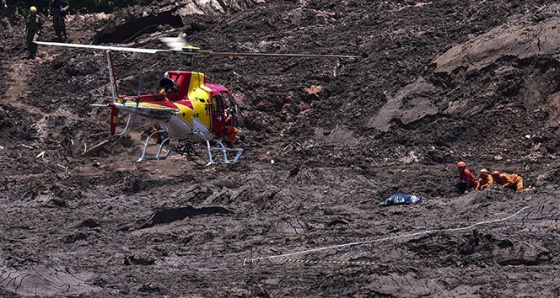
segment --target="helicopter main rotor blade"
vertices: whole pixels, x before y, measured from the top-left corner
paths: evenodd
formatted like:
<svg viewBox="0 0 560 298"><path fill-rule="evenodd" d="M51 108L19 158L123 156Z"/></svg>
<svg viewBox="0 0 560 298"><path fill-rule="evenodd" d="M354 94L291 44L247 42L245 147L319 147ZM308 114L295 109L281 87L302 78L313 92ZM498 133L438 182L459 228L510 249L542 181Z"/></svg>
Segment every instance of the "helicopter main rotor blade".
<svg viewBox="0 0 560 298"><path fill-rule="evenodd" d="M55 46L69 47L78 48L83 48L98 49L105 50L120 51L133 52L144 53L148 53L152 54L162 52L174 52L173 50L161 49L153 49L135 48L127 47L107 46L95 45L77 44L50 42L34 41L35 43L40 45Z"/></svg>
<svg viewBox="0 0 560 298"><path fill-rule="evenodd" d="M208 56L222 56L245 57L283 57L316 58L359 58L359 56L351 55L338 55L328 54L324 55L318 54L285 54L263 53L255 53L247 52L243 53L233 52L222 52L206 51L202 50L198 52L203 56L205 55Z"/></svg>
<svg viewBox="0 0 560 298"><path fill-rule="evenodd" d="M200 48L187 44L184 38L180 37L163 37L159 40L163 42L170 48L171 51L175 51L180 52L186 54L199 54L202 56L221 56L244 57L277 57L322 58L359 58L359 56L351 55L334 55L326 54L328 55L310 54L285 54L263 53L256 52L256 53L247 52L243 53L237 52L217 52L206 50L201 50Z"/></svg>
<svg viewBox="0 0 560 298"><path fill-rule="evenodd" d="M218 52L203 50L193 46L189 46L175 38L169 38L166 40L162 39L171 49L158 49L136 48L129 47L109 46L95 45L77 44L50 42L34 41L35 43L40 45L55 46L79 48L84 48L106 50L132 52L153 54L158 53L179 53L188 55L211 56L249 57L287 57L310 58L359 58L359 56L353 55L336 55L328 54L324 55L316 54L299 54L257 53L246 52L244 53L236 52Z"/></svg>

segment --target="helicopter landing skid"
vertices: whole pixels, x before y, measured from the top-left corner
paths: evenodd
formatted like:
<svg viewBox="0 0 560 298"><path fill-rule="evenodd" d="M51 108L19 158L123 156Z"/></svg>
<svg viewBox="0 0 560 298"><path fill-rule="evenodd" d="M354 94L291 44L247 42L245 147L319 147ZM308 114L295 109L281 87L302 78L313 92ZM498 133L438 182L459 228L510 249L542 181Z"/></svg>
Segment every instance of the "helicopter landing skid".
<svg viewBox="0 0 560 298"><path fill-rule="evenodd" d="M172 147L169 145L170 139L169 137L164 138L160 143L156 143L150 142L156 133L162 133L165 131L161 130L152 133L148 136L144 145L143 151L141 156L138 160L138 162L145 160L162 160L167 158L172 150L187 158L187 160L192 161L199 165L225 164L236 163L243 152L243 148L229 148L223 145L224 144L216 139L213 146L210 141L204 139L205 142L195 141L191 139L184 139L178 140L176 145ZM149 156L147 155L148 147L157 146L157 151L155 155ZM228 158L228 153L235 152L235 156L231 157L232 153ZM216 151L222 153L216 155ZM203 154L205 150L207 154Z"/></svg>
<svg viewBox="0 0 560 298"><path fill-rule="evenodd" d="M179 146L174 146L174 151L184 156L186 156L187 160L192 161L197 164L206 166L214 164L227 164L236 163L243 152L243 148L229 148L223 145L223 143L217 140L209 141L200 136L196 141L185 139L179 141ZM235 152L235 156L231 157L230 152ZM200 140L204 140L204 142L200 142ZM216 151L221 153L216 154ZM203 152L206 151L206 154Z"/></svg>
<svg viewBox="0 0 560 298"><path fill-rule="evenodd" d="M136 161L139 162L146 160L162 160L167 158L170 154L172 150L169 143L171 138L166 136L165 138L161 138L155 143L150 143L151 140L154 139L154 135L159 134L163 135L167 135L164 130L159 130L153 132L149 134L144 144L144 145L141 157ZM151 156L147 155L148 148L157 146L157 150L155 154Z"/></svg>
<svg viewBox="0 0 560 298"><path fill-rule="evenodd" d="M226 163L224 164L232 163L236 163L243 152L243 148L229 148L225 147L221 141L215 140L216 146L211 146L210 141L206 140L207 149L209 158L207 165L215 164L219 164ZM213 151L217 151L222 152L223 156L220 158L218 153L215 160L213 156ZM235 155L233 159L228 159L228 152L235 152Z"/></svg>

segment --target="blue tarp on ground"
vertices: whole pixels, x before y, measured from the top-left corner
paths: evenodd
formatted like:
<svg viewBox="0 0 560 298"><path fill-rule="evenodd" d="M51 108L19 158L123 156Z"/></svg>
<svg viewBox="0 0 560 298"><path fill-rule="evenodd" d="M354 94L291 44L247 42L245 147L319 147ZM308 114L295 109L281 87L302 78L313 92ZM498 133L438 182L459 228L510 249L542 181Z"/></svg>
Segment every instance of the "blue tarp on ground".
<svg viewBox="0 0 560 298"><path fill-rule="evenodd" d="M401 204L413 204L425 198L421 196L417 196L408 194L394 194L389 198L382 202L378 203L378 206L385 206Z"/></svg>

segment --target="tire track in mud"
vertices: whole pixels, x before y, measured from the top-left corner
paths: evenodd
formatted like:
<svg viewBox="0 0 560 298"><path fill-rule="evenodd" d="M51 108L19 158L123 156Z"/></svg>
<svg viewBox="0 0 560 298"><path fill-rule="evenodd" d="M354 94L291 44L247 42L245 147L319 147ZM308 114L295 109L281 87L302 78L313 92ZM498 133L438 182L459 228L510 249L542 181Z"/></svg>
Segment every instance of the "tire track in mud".
<svg viewBox="0 0 560 298"><path fill-rule="evenodd" d="M68 268L61 268L57 266L31 265L28 269L16 269L3 265L0 269L0 286L6 291L24 296L40 296L77 295L98 292L98 288L87 283L94 275L90 273L78 273L70 271Z"/></svg>
<svg viewBox="0 0 560 298"><path fill-rule="evenodd" d="M32 70L36 64L40 64L48 60L52 59L52 55L44 59L38 58L34 60L18 61L9 64L8 69L8 82L11 82L3 98L2 103L9 105L13 107L27 112L33 115L39 115L42 117L34 123L38 133L41 137L46 137L47 132L45 128L47 125L47 119L50 115L57 114L69 118L70 118L74 115L63 106L58 107L55 113L45 113L39 108L30 104L25 103L24 100L31 94L30 83L29 79L34 77Z"/></svg>
<svg viewBox="0 0 560 298"><path fill-rule="evenodd" d="M16 61L18 62L11 63L8 68L10 69L8 78L8 82L12 82L6 92L3 103L8 104L16 108L21 109L33 114L42 114L41 110L36 107L29 105L25 104L22 100L24 98L30 93L28 83L28 78L32 77L31 66L29 62L24 62Z"/></svg>

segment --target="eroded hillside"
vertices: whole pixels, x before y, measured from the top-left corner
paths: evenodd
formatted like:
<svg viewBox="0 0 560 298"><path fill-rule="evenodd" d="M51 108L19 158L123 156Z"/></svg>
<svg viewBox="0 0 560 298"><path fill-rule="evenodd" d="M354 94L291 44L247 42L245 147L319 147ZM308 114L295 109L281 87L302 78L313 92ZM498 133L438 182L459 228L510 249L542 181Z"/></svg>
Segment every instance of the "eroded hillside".
<svg viewBox="0 0 560 298"><path fill-rule="evenodd" d="M133 7L111 14L68 15L70 43L117 45L133 47L163 48L159 36L184 36L191 44L214 51L283 53L358 54L361 59L329 59L212 57L198 60L195 69L205 73L208 80L231 87L241 112L241 133L237 145L245 149L238 164L198 167L176 154L163 161L136 162L141 150L141 132L149 127L149 121L137 119L129 136L113 139L96 154L83 156L82 152L107 139L109 114L89 106L109 97L105 53L91 50L40 47L38 60L28 61L21 37L22 23L15 24L13 32L2 32L0 97L0 187L2 254L0 293L6 296L77 297L192 297L225 296L248 297L384 296L391 297L443 296L496 297L503 296L558 297L558 184L557 171L559 75L558 28L560 9L556 1L223 1L159 1L148 7ZM122 93L137 94L139 73L144 73L143 92L154 92L165 70L186 68L177 56L114 52L116 74ZM456 162L463 159L474 173L483 168L519 173L531 191L515 192L496 188L459 195L453 189L457 181ZM376 204L396 193L410 193L426 197L416 205L380 207ZM51 24L46 22L44 40L54 39Z"/></svg>

